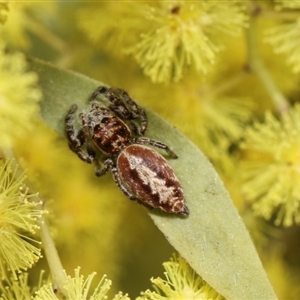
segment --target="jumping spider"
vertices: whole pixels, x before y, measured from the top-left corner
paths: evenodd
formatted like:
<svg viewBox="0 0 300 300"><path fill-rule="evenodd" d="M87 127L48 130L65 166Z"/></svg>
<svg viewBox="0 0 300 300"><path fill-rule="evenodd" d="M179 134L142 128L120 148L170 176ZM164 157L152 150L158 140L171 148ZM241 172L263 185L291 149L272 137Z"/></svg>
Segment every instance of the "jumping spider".
<svg viewBox="0 0 300 300"><path fill-rule="evenodd" d="M70 149L77 154L80 159L87 163L95 163L95 176L101 176L111 170L115 182L127 197L148 207L157 208L165 212L179 214L186 216L190 213L184 202L184 194L181 186L174 172L165 159L148 145L165 150L173 159L178 157L167 145L143 136L146 132L148 123L145 111L136 104L124 90L117 88L110 88L100 85L89 98L89 105L87 109L78 115L81 122L81 127L78 131L75 126L75 115L77 107L74 103L70 108L65 119L65 127ZM109 101L110 105L105 105L96 100L99 95Z"/></svg>

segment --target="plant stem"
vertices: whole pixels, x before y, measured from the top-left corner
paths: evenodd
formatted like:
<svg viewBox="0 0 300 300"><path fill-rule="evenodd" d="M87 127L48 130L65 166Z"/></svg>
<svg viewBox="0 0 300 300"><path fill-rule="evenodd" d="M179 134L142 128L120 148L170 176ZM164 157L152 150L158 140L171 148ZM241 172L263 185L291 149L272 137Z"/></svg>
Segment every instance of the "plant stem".
<svg viewBox="0 0 300 300"><path fill-rule="evenodd" d="M248 51L248 59L251 72L252 70L256 74L267 91L271 99L276 107L278 112L281 113L288 111L289 107L288 101L279 89L275 83L272 77L264 65L258 50L257 35L257 15L255 11L257 7L255 3L251 3L250 12L249 27L246 35L247 39Z"/></svg>
<svg viewBox="0 0 300 300"><path fill-rule="evenodd" d="M54 291L64 292L64 285L66 281L66 276L63 269L59 256L49 230L46 219L44 215L42 215L39 222L41 237L41 238L45 253L51 273L52 274L53 286Z"/></svg>
<svg viewBox="0 0 300 300"><path fill-rule="evenodd" d="M35 34L42 40L49 45L54 49L58 51L62 54L65 54L67 51L67 43L62 39L49 30L44 26L43 28L40 23L36 22L34 19L24 16L23 16L22 20L25 26Z"/></svg>

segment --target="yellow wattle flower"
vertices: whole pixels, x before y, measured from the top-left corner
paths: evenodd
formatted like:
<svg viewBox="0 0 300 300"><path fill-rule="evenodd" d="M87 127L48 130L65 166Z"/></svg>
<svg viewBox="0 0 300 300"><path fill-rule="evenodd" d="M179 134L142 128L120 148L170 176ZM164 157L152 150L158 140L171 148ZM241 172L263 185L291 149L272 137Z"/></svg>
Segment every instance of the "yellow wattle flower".
<svg viewBox="0 0 300 300"><path fill-rule="evenodd" d="M278 225L290 226L294 224L300 223L300 151L300 106L297 105L283 116L281 120L276 119L271 113L267 113L265 119L264 123L256 123L247 129L242 147L245 152L245 156L242 161L243 182L242 189L247 201L252 201L252 208L256 214L268 219L275 215L275 224Z"/></svg>
<svg viewBox="0 0 300 300"><path fill-rule="evenodd" d="M164 274L166 279L159 278L153 279L155 278L150 279L154 286L155 292L148 290L143 292L141 296L136 299L138 300L165 300L169 299L176 300L188 299L199 300L222 300L225 298L219 294L210 286L198 275L195 272L188 264L184 259L178 256L174 255L169 261L164 263L163 265L166 271Z"/></svg>
<svg viewBox="0 0 300 300"><path fill-rule="evenodd" d="M97 286L92 293L90 290L91 283L96 274L95 272L89 275L84 279L83 275L80 275L80 267L75 270L75 275L76 276L72 277L66 274L67 279L65 285L65 289L64 294L69 300L73 299L88 300L102 300L107 299L106 295L109 290L112 283L111 280L106 279L104 275ZM53 289L52 283L45 285L35 292L36 296L32 299L37 300L57 300L61 299ZM112 300L129 300L129 298L121 293L118 293Z"/></svg>
<svg viewBox="0 0 300 300"><path fill-rule="evenodd" d="M20 53L5 53L4 46L0 43L0 114L0 147L11 147L16 139L23 136L25 132L33 128L32 119L38 115L39 108L38 103L41 99L42 95L40 90L37 86L37 76L35 73L27 71L27 64L24 55Z"/></svg>
<svg viewBox="0 0 300 300"><path fill-rule="evenodd" d="M17 175L17 169L12 166L12 161L8 161L0 167L0 278L6 278L8 268L16 279L16 273L29 268L41 257L41 251L37 246L39 242L30 237L29 234L34 234L38 228L37 221L45 211L41 210L37 207L41 204L35 201L36 194L30 194L28 190L23 183L25 178L24 174L20 176Z"/></svg>

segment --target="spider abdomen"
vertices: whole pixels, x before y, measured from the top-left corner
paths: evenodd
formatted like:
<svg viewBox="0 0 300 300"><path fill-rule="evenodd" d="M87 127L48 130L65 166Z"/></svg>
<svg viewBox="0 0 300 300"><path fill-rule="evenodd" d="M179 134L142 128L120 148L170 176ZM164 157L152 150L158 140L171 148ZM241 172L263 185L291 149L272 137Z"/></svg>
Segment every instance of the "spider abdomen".
<svg viewBox="0 0 300 300"><path fill-rule="evenodd" d="M117 161L117 168L122 182L138 201L147 206L160 209L166 212L179 214L188 215L188 209L184 203L184 194L181 186L173 170L164 158L160 154L149 147L143 145L133 144L126 147L119 155Z"/></svg>

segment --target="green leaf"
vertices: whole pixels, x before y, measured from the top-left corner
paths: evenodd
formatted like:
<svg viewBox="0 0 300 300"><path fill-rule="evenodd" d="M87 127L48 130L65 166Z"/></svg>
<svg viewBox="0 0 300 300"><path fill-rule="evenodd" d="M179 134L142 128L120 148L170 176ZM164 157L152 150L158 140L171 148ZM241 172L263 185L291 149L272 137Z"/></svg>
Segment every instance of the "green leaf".
<svg viewBox="0 0 300 300"><path fill-rule="evenodd" d="M155 210L148 210L150 216L172 245L200 276L222 295L227 299L265 300L277 298L263 268L247 230L220 178L211 164L205 157L200 150L175 128L150 111L146 109L149 120L149 128L146 135L154 139L162 141L171 146L180 157L176 160L169 160L183 187L186 197L186 202L191 214L186 218L165 214ZM44 93L44 100L41 104L41 114L46 123L60 134L64 134L64 117L71 104L75 103L83 108L89 96L100 83L85 76L69 71L61 70L46 63L35 60L29 60L31 69L39 75L41 87Z"/></svg>

